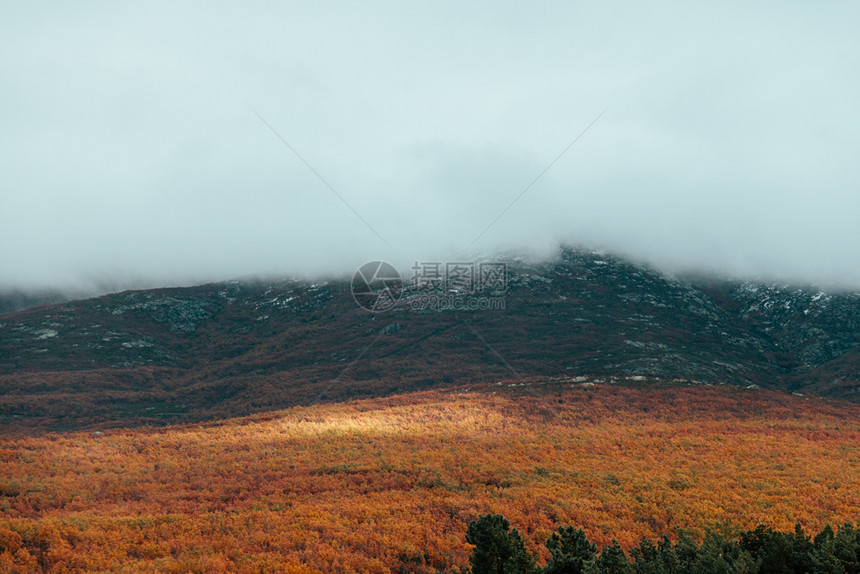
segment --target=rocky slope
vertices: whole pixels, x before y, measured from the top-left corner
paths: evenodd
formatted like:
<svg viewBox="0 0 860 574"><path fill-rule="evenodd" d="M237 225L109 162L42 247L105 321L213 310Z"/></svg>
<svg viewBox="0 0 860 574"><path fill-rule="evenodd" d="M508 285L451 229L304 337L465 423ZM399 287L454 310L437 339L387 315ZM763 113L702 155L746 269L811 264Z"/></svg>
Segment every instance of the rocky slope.
<svg viewBox="0 0 860 574"><path fill-rule="evenodd" d="M827 292L781 285L674 279L623 259L592 251L567 249L552 263L507 262L507 284L492 291L466 292L454 288L420 289L408 280L398 304L386 312L370 313L354 303L349 280L218 283L189 288L132 291L0 315L0 419L6 426L41 424L56 428L94 424L119 424L228 416L291 405L433 387L552 377L561 380L585 377L622 380L657 379L682 383L754 385L860 400L860 294Z"/></svg>

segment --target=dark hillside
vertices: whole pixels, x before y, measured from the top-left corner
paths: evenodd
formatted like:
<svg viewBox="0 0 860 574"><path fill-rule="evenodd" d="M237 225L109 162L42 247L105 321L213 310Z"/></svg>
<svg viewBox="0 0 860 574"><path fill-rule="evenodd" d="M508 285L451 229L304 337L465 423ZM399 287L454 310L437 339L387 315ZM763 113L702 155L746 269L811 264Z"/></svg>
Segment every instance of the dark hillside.
<svg viewBox="0 0 860 574"><path fill-rule="evenodd" d="M475 295L503 302L503 308L471 310L416 309L429 295L408 283L399 304L389 311L372 314L355 305L348 281L229 282L186 288L134 291L0 315L0 416L5 423L54 425L60 428L107 421L120 423L231 416L300 404L524 377L601 377L620 381L644 378L687 383L755 385L857 400L860 369L860 298L857 294L826 294L814 290L776 285L671 279L642 266L609 255L583 250L565 250L555 262L535 265L509 261L507 288Z"/></svg>

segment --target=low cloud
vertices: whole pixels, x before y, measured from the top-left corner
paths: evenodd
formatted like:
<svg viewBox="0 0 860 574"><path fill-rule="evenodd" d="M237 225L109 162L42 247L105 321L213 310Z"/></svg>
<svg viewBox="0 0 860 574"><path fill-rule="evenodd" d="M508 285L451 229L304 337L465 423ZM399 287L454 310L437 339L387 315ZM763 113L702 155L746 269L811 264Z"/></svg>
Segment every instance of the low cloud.
<svg viewBox="0 0 860 574"><path fill-rule="evenodd" d="M705 271L741 277L772 278L860 289L860 167L856 160L860 151L860 47L854 27L860 7L847 3L690 6L558 2L534 6L438 3L431 6L266 4L175 6L164 2L131 7L88 4L62 8L20 4L0 23L0 288L62 288L175 285L253 275L314 275L350 272L366 260L387 259L405 267L415 260L460 258L504 250L546 256L562 242L612 249L673 271ZM525 189L604 108L608 111L522 195ZM300 159L255 113L301 155Z"/></svg>

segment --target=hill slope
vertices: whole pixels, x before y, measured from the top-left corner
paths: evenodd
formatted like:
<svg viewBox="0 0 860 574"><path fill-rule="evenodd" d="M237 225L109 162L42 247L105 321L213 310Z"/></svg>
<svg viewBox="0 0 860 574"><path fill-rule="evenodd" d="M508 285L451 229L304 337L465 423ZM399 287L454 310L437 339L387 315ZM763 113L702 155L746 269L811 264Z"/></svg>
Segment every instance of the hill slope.
<svg viewBox="0 0 860 574"><path fill-rule="evenodd" d="M530 549L538 551L555 527L573 523L601 546L616 537L625 547L684 528L697 537L725 519L746 530L761 522L789 532L797 521L809 532L859 518L860 498L860 406L769 391L726 387L682 388L654 385L642 389L539 381L532 385L434 391L308 407L203 425L10 438L0 436L0 570L72 572L407 572L422 573L466 571L470 549L464 539L467 523L486 512L503 512L521 531Z"/></svg>
<svg viewBox="0 0 860 574"><path fill-rule="evenodd" d="M64 428L108 421L123 423L231 416L294 405L477 382L552 376L640 377L724 384L757 385L857 400L860 372L860 297L778 285L672 279L632 262L592 251L565 249L555 261L534 265L508 261L507 289L493 294L505 308L475 310L413 310L428 294L408 284L400 303L388 312L372 314L355 305L348 280L219 283L195 287L127 292L0 315L0 420L7 424L45 423Z"/></svg>

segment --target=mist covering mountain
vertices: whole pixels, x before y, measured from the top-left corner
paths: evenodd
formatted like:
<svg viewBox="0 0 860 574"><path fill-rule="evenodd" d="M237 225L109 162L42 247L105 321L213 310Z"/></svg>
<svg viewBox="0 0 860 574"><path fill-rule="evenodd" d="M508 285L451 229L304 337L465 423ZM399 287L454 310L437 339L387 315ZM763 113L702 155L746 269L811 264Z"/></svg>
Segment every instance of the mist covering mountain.
<svg viewBox="0 0 860 574"><path fill-rule="evenodd" d="M102 283L134 283L138 286L197 285L244 275L348 273L369 259L450 258L469 243L486 252L521 248L550 255L559 243L585 244L631 254L665 268L709 270L739 276L786 277L860 290L860 193L860 113L860 46L856 32L860 4L847 2L594 3L551 0L537 7L514 2L354 3L182 4L157 0L136 6L83 2L61 10L19 2L0 19L0 69L4 98L0 107L0 289L89 289Z"/></svg>

